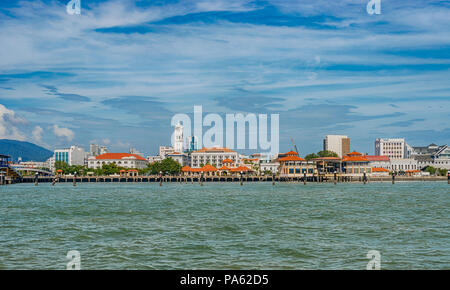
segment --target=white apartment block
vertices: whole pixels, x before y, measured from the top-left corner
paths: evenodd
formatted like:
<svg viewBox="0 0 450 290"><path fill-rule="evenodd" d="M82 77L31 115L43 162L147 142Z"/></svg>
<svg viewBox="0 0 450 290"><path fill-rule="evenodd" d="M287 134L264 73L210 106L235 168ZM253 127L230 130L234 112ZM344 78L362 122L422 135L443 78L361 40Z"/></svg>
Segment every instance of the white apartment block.
<svg viewBox="0 0 450 290"><path fill-rule="evenodd" d="M402 159L409 158L411 151L410 146L406 143L404 138L387 138L389 139L381 138L377 138L375 142L375 155L381 156L387 156L391 159Z"/></svg>
<svg viewBox="0 0 450 290"><path fill-rule="evenodd" d="M166 157L166 155L171 154L175 152L174 148L170 146L160 146L159 149L159 156L163 159L167 158Z"/></svg>
<svg viewBox="0 0 450 290"><path fill-rule="evenodd" d="M323 141L323 149L337 153L340 158L341 158L347 154L350 153L350 140L348 136L340 135L326 135L325 139Z"/></svg>
<svg viewBox="0 0 450 290"><path fill-rule="evenodd" d="M209 164L218 168L222 167L222 160L229 159L233 160L234 164L238 164L239 160L239 155L237 152L227 148L220 148L214 147L212 148L205 148L195 151L191 153L191 167L198 168L209 163Z"/></svg>
<svg viewBox="0 0 450 290"><path fill-rule="evenodd" d="M86 152L83 148L76 146L71 146L70 148L62 149L56 149L54 152L54 161L62 161L66 163L70 166L75 165L85 165Z"/></svg>

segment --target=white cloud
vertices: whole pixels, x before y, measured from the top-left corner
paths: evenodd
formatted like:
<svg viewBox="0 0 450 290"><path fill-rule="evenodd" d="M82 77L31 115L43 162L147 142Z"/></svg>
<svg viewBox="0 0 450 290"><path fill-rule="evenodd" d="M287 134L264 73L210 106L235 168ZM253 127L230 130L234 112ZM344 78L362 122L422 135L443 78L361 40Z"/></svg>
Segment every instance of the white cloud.
<svg viewBox="0 0 450 290"><path fill-rule="evenodd" d="M75 135L73 131L67 128L59 127L57 124L53 125L53 130L54 134L58 137L68 139L66 140L71 141L74 139Z"/></svg>
<svg viewBox="0 0 450 290"><path fill-rule="evenodd" d="M35 126L35 127L32 132L32 138L35 142L40 143L42 142L42 135L43 131L42 127L38 126Z"/></svg>
<svg viewBox="0 0 450 290"><path fill-rule="evenodd" d="M22 140L22 141L26 139L25 134L18 129L16 125L21 125L26 124L26 120L16 115L14 111L6 108L4 105L0 104L0 138L9 139Z"/></svg>

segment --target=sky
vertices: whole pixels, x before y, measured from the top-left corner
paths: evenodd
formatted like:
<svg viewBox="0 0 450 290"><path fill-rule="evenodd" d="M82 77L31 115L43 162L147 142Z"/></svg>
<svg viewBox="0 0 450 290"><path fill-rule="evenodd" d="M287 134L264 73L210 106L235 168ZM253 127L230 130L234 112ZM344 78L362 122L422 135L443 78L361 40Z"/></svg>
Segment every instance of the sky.
<svg viewBox="0 0 450 290"><path fill-rule="evenodd" d="M67 0L42 0L24 1L0 1L0 138L29 141L50 149L78 145L88 148L90 142L108 146L112 152L127 152L131 146L149 155L157 154L159 145L169 145L172 132L171 119L177 113L192 114L195 105L202 105L204 113L233 114L239 113L280 114L280 152L292 150L291 137L302 155L321 150L324 136L328 134L348 135L351 139L351 150L373 154L375 138L404 137L411 146L450 144L450 1L424 0L381 0L381 14L369 15L365 9L369 0L330 1L326 0L271 0L265 1L231 0L146 1L140 0L81 0L81 15L69 15L66 11Z"/></svg>

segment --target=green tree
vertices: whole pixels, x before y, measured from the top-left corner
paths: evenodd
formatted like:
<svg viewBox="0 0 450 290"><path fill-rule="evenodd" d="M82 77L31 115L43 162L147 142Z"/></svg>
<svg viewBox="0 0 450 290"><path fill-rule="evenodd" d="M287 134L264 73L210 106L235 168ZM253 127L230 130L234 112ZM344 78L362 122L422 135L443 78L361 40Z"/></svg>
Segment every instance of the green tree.
<svg viewBox="0 0 450 290"><path fill-rule="evenodd" d="M323 150L319 152L316 154L320 157L339 157L338 154L332 151L327 150Z"/></svg>
<svg viewBox="0 0 450 290"><path fill-rule="evenodd" d="M439 175L442 176L446 176L448 172L448 170L446 169L439 169Z"/></svg>
<svg viewBox="0 0 450 290"><path fill-rule="evenodd" d="M435 168L431 166L427 166L425 170L425 172L429 172L431 176L432 175L435 175L436 171L436 168Z"/></svg>
<svg viewBox="0 0 450 290"><path fill-rule="evenodd" d="M310 160L315 158L319 158L319 154L318 156L316 153L312 153L305 156L306 161L307 160Z"/></svg>

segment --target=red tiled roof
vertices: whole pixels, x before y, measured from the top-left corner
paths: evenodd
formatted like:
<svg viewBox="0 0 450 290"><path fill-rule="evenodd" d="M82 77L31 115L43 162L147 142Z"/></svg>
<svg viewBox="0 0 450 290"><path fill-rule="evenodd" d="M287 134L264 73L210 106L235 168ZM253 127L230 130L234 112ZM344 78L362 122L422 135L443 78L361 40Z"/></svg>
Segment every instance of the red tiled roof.
<svg viewBox="0 0 450 290"><path fill-rule="evenodd" d="M277 160L282 162L287 161L304 161L306 160L302 158L297 156L285 156L287 157L280 158Z"/></svg>
<svg viewBox="0 0 450 290"><path fill-rule="evenodd" d="M226 166L221 166L223 167L219 168L219 170L229 170L231 169Z"/></svg>
<svg viewBox="0 0 450 290"><path fill-rule="evenodd" d="M294 155L298 155L298 153L293 151L289 151L289 152L282 154L287 156Z"/></svg>
<svg viewBox="0 0 450 290"><path fill-rule="evenodd" d="M367 155L365 156L364 156L367 160L372 161L389 161L389 157L387 156L383 156L371 155Z"/></svg>
<svg viewBox="0 0 450 290"><path fill-rule="evenodd" d="M372 172L389 172L389 170L384 168L380 168L374 167L373 169L372 167Z"/></svg>
<svg viewBox="0 0 450 290"><path fill-rule="evenodd" d="M181 168L182 173L183 172L187 172L192 171L192 168L188 166L185 166Z"/></svg>
<svg viewBox="0 0 450 290"><path fill-rule="evenodd" d="M201 171L207 172L212 171L217 171L217 168L209 164L204 165L201 169Z"/></svg>
<svg viewBox="0 0 450 290"><path fill-rule="evenodd" d="M103 154L96 156L96 159L116 160L127 158L132 158L134 157L136 159L146 161L146 159L141 156L135 154L125 153L107 153Z"/></svg>
<svg viewBox="0 0 450 290"><path fill-rule="evenodd" d="M362 156L362 154L358 152L354 151L352 152L347 154L347 156Z"/></svg>
<svg viewBox="0 0 450 290"><path fill-rule="evenodd" d="M226 158L228 159L225 159L221 162L224 163L234 163L234 161L230 159Z"/></svg>
<svg viewBox="0 0 450 290"><path fill-rule="evenodd" d="M238 166L240 167L230 169L230 171L234 172L238 172L243 171L243 172L250 171L250 169L244 166Z"/></svg>
<svg viewBox="0 0 450 290"><path fill-rule="evenodd" d="M344 162L369 162L369 160L362 156L346 156L341 160Z"/></svg>
<svg viewBox="0 0 450 290"><path fill-rule="evenodd" d="M215 152L236 152L228 148L214 147L211 148L203 148L193 152L194 153L198 153Z"/></svg>

